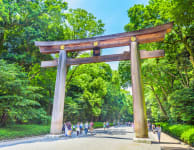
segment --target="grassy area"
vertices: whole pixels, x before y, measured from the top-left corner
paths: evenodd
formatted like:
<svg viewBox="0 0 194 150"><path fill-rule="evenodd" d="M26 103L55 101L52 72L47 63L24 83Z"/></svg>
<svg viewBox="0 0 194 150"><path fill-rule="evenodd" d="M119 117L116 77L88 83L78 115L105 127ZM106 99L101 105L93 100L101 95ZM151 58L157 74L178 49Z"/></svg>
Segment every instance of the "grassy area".
<svg viewBox="0 0 194 150"><path fill-rule="evenodd" d="M160 124L162 128L162 130L170 135L179 139L182 141L191 145L194 146L194 125L187 125L179 124L171 125L167 123L157 123L155 124Z"/></svg>
<svg viewBox="0 0 194 150"><path fill-rule="evenodd" d="M22 137L26 137L38 135L48 134L50 130L50 125L39 125L35 124L29 125L23 125L20 124L16 125L12 125L2 128L0 128L0 140L11 139ZM103 122L94 122L94 128L102 128L103 126ZM110 127L111 126L114 124L110 123Z"/></svg>
<svg viewBox="0 0 194 150"><path fill-rule="evenodd" d="M7 139L12 139L20 137L24 137L31 136L40 135L49 133L50 129L50 125L34 125L36 124L30 125L23 125L19 124L21 125L12 125L4 128L0 128L0 140Z"/></svg>

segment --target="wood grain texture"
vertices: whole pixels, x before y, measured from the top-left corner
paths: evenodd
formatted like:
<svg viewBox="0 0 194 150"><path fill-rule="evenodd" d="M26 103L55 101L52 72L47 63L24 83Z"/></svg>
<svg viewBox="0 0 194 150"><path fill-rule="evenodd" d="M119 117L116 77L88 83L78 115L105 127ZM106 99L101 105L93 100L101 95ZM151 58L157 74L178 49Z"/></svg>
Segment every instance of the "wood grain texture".
<svg viewBox="0 0 194 150"><path fill-rule="evenodd" d="M69 65L74 65L85 64L92 63L107 62L116 61L129 60L131 59L130 54L130 52L126 52L122 54L107 55L101 56L96 56L84 58L78 58L74 59L70 58L67 58L67 60L66 64ZM164 57L165 53L164 54L164 50L158 50L152 51L140 50L140 58L143 59L153 58ZM41 63L41 67L53 67L57 66L58 62L57 58L56 60L46 61L42 61Z"/></svg>
<svg viewBox="0 0 194 150"><path fill-rule="evenodd" d="M166 33L170 31L173 25L173 23L169 23L167 24L166 24L154 27L136 31L109 35L96 37L83 39L76 40L56 41L49 41L35 42L35 45L39 47L40 48L40 52L46 54L54 53L58 53L60 50L60 48L63 44L65 50L68 52L75 51L93 50L96 46L93 44L96 42L98 43L98 47L103 48L110 48L115 47L126 46L130 44L131 42L130 37L132 36L136 36L137 38L137 42L141 44L142 43L156 42L161 41L163 40Z"/></svg>

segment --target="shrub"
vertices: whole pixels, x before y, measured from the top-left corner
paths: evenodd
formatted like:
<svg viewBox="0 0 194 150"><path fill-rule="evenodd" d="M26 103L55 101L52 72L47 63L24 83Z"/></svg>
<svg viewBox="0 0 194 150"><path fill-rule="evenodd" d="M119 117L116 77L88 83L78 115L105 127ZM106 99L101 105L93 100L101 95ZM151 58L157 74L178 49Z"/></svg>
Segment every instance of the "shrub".
<svg viewBox="0 0 194 150"><path fill-rule="evenodd" d="M0 128L0 140L5 139L11 139L21 137L32 136L36 135L40 135L49 133L50 129L50 125L23 125L19 124L21 125L11 125L4 128Z"/></svg>

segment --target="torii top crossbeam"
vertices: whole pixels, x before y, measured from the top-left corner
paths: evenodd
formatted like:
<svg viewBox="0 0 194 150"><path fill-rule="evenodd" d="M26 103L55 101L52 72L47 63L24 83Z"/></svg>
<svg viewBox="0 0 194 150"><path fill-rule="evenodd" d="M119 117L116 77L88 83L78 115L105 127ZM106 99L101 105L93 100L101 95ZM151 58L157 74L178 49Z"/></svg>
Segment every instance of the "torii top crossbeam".
<svg viewBox="0 0 194 150"><path fill-rule="evenodd" d="M58 41L38 41L34 44L40 48L40 52L46 54L54 53L58 53L62 49L68 52L75 51L91 50L96 48L97 47L102 49L103 48L107 48L125 46L129 45L131 41L131 37L135 36L138 43L146 43L162 41L164 38L166 33L170 32L173 25L173 23L170 23L166 24L150 28L139 30L137 31L127 32L116 34L101 36L83 39L74 40Z"/></svg>

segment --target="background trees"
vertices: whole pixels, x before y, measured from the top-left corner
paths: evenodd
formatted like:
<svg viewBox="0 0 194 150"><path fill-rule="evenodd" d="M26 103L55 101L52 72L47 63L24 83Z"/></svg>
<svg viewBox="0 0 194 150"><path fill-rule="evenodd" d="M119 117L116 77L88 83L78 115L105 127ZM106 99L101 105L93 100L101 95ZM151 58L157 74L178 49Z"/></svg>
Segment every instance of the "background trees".
<svg viewBox="0 0 194 150"><path fill-rule="evenodd" d="M34 45L34 41L63 40L80 39L94 36L102 34L104 31L104 24L92 14L82 9L67 9L67 3L62 0L19 0L15 1L3 0L0 3L0 66L1 67L0 74L0 118L2 125L12 122L21 123L26 123L30 122L39 123L49 121L52 109L56 74L56 68L40 68L40 60L53 59L59 55L44 55L40 54L39 49ZM126 103L130 103L130 99L126 92L120 88L118 73L111 70L110 66L104 63L99 64L94 64L69 67L67 74L67 84L64 114L65 120L99 120L103 121L107 119L113 120L116 118L122 118L129 119L123 115L131 113L126 108L122 108ZM68 53L68 57L73 58L91 56L88 53L80 55L77 51L76 52Z"/></svg>
<svg viewBox="0 0 194 150"><path fill-rule="evenodd" d="M193 111L193 104L190 103L191 99L193 102L194 88L193 83L194 79L193 72L193 49L192 45L193 41L193 37L192 30L194 25L191 17L193 13L193 9L189 9L193 3L189 0L188 1L162 0L150 0L148 5L135 5L128 10L128 14L130 21L125 27L125 31L131 31L162 24L172 21L174 21L174 26L172 31L166 36L164 41L162 42L147 44L143 44L139 46L139 49L145 49L149 50L164 49L165 51L165 58L156 59L142 60L142 68L144 80L145 94L146 101L148 110L148 116L152 121L156 121L169 120L175 122L182 122L191 123L190 119L194 117L190 112ZM130 85L130 75L128 75L130 68L129 62L121 62L119 66L119 72L121 76L122 86ZM187 108L187 113L183 112L182 108Z"/></svg>

